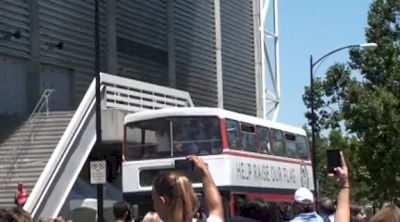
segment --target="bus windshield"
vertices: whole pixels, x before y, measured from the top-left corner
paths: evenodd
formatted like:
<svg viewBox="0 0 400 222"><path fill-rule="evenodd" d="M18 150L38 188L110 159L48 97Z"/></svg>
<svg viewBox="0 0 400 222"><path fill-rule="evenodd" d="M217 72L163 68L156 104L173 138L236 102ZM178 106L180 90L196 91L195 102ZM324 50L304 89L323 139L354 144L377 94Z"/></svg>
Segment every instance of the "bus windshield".
<svg viewBox="0 0 400 222"><path fill-rule="evenodd" d="M126 160L137 160L152 159L192 155L208 155L221 153L221 139L219 121L218 117L200 117L184 117L162 118L130 123L125 126L125 156Z"/></svg>

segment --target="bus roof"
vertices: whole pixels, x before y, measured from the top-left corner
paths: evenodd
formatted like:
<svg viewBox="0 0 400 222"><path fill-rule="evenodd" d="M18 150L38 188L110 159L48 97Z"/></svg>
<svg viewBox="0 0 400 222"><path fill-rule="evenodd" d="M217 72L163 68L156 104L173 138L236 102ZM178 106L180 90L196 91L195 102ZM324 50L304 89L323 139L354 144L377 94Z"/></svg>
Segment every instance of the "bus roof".
<svg viewBox="0 0 400 222"><path fill-rule="evenodd" d="M133 122L137 122L147 120L169 117L194 116L215 116L221 118L233 119L238 121L256 125L263 126L271 128L278 129L288 132L301 135L306 135L304 129L299 127L295 127L290 125L274 122L269 120L263 119L248 115L238 113L218 108L194 107L184 107L180 108L166 108L155 110L148 110L142 111L135 113L126 115L124 119L124 125Z"/></svg>

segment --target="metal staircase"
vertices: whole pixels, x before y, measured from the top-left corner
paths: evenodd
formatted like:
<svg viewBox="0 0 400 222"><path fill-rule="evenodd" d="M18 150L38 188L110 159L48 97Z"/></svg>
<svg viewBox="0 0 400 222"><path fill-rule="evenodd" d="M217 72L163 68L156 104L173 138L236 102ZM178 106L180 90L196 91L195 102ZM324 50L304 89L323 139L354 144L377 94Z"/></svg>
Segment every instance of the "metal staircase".
<svg viewBox="0 0 400 222"><path fill-rule="evenodd" d="M18 182L22 181L30 193L31 191L44 168L58 142L63 134L69 122L73 115L73 112L50 112L47 114L40 114L42 119L40 125L35 127L34 140L26 142L18 139L27 135L27 129L32 128L32 123L26 123L10 138L0 145L0 156L4 157L5 156L10 157L7 159L2 159L0 166L0 179L1 183L0 188L0 208L6 208L14 206L14 193ZM20 146L18 150L14 150L16 146ZM14 160L13 156L18 156Z"/></svg>
<svg viewBox="0 0 400 222"><path fill-rule="evenodd" d="M21 181L30 192L35 184L54 149L66 128L74 112L48 112L48 98L54 90L45 90L37 105L27 121L9 138L0 145L0 208L8 208L14 206L14 193L18 182Z"/></svg>
<svg viewBox="0 0 400 222"><path fill-rule="evenodd" d="M18 182L22 181L31 193L24 207L30 213L34 222L41 218L52 218L57 217L73 187L96 141L95 81L93 80L76 111L72 112L48 112L48 99L52 91L45 92L31 116L20 129L0 146L0 208L14 206L13 196ZM194 106L188 92L129 79L107 74L101 73L101 98L102 111L129 112L170 107L181 107Z"/></svg>

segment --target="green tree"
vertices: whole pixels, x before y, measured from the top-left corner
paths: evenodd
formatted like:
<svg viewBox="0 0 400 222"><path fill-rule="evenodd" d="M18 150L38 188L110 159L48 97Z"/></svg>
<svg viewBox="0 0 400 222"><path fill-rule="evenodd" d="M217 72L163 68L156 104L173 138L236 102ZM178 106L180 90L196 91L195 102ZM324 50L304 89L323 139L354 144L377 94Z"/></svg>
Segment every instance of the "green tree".
<svg viewBox="0 0 400 222"><path fill-rule="evenodd" d="M329 68L324 78L315 79L316 99L315 107L318 130L327 129L340 129L346 132L347 150L353 185L356 189L353 193L356 199L366 198L380 202L393 200L400 197L400 165L398 161L400 154L400 0L376 0L371 4L368 16L368 26L366 30L366 41L378 43L378 48L373 51L367 51L356 49L350 51L350 62L346 64L335 64ZM310 92L307 86L303 98L306 106L310 107ZM311 114L306 112L306 117L311 120Z"/></svg>

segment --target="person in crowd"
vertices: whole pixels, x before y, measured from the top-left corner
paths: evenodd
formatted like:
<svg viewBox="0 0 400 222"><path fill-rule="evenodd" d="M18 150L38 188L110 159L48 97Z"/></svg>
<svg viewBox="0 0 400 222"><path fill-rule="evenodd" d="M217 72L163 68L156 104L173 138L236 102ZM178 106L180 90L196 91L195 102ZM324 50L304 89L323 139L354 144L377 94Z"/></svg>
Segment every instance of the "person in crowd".
<svg viewBox="0 0 400 222"><path fill-rule="evenodd" d="M155 181L153 185L152 194L153 206L156 211L162 220L166 222L191 222L198 211L199 207L199 201L195 193L191 183L187 177L174 171L161 174ZM188 156L187 159L193 162L197 173L201 176L202 180L204 196L204 206L208 212L209 215L206 221L211 222L220 222L224 221L224 216L221 196L212 178L207 165L201 157L195 156Z"/></svg>
<svg viewBox="0 0 400 222"><path fill-rule="evenodd" d="M351 221L352 222L367 222L367 216L364 207L359 205L351 205L350 209Z"/></svg>
<svg viewBox="0 0 400 222"><path fill-rule="evenodd" d="M23 207L27 200L29 195L28 191L25 189L22 182L19 182L17 186L16 193L15 191L14 201L17 206Z"/></svg>
<svg viewBox="0 0 400 222"><path fill-rule="evenodd" d="M239 203L240 210L237 215L227 221L230 222L254 222L261 221L260 219L259 221L258 215L260 215L263 209L262 209L260 204L259 201L252 201L254 200L247 201L243 200L243 202Z"/></svg>
<svg viewBox="0 0 400 222"><path fill-rule="evenodd" d="M20 207L15 207L11 209L10 208L9 212L11 216L12 219L7 222L31 222L32 220L31 215L23 209Z"/></svg>
<svg viewBox="0 0 400 222"><path fill-rule="evenodd" d="M384 207L379 211L371 218L370 222L400 222L400 209L396 206L392 204L390 204Z"/></svg>
<svg viewBox="0 0 400 222"><path fill-rule="evenodd" d="M116 222L120 222L131 221L131 211L129 205L124 201L117 201L113 206L113 212L115 220L114 221Z"/></svg>
<svg viewBox="0 0 400 222"><path fill-rule="evenodd" d="M272 209L273 206L269 201L261 199L259 199L257 200L260 206L260 213L259 211L256 215L256 219L261 221L262 222L269 222L273 219L275 215Z"/></svg>
<svg viewBox="0 0 400 222"><path fill-rule="evenodd" d="M69 220L65 221L63 217L60 216L60 217L48 219L41 219L40 222L72 222L72 220Z"/></svg>
<svg viewBox="0 0 400 222"><path fill-rule="evenodd" d="M334 201L331 199L327 197L323 197L319 202L319 207L320 213L324 221L325 222L334 222L335 210L336 212Z"/></svg>
<svg viewBox="0 0 400 222"><path fill-rule="evenodd" d="M162 222L162 221L159 216L156 212L151 212L153 211L149 212L144 216L144 217L142 221L143 222Z"/></svg>
<svg viewBox="0 0 400 222"><path fill-rule="evenodd" d="M294 195L293 210L294 211L296 216L291 220L289 221L294 222L323 222L323 219L315 212L314 205L314 197L312 193L309 189L302 187L296 190Z"/></svg>
<svg viewBox="0 0 400 222"><path fill-rule="evenodd" d="M279 211L279 215L280 221L289 221L293 219L294 218L292 204L288 203L279 203L278 207Z"/></svg>
<svg viewBox="0 0 400 222"><path fill-rule="evenodd" d="M6 222L15 221L15 219L13 215L8 211L5 209L0 209L0 222Z"/></svg>
<svg viewBox="0 0 400 222"><path fill-rule="evenodd" d="M334 169L335 172L334 177L336 178L337 184L339 191L337 199L337 207L335 217L335 222L350 222L350 185L349 181L347 164L344 156L343 152L340 152L341 162L341 167L338 167Z"/></svg>

